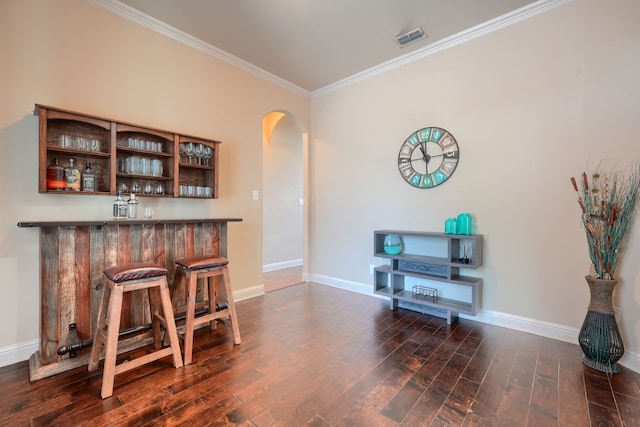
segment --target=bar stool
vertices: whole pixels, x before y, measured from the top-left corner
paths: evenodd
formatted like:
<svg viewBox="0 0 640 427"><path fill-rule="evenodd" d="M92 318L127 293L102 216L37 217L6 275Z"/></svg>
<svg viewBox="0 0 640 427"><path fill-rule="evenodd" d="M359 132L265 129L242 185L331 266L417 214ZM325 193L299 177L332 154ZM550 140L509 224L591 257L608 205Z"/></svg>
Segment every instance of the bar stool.
<svg viewBox="0 0 640 427"><path fill-rule="evenodd" d="M228 268L228 262L226 258L209 255L207 256L195 256L174 260L177 265L175 280L178 286L184 277L187 284L186 292L187 300L184 333L184 364L190 364L192 360L193 340L194 331L196 326L208 322L212 331L216 328L216 320L228 318L231 323L235 344L240 344L241 342ZM198 279L203 279L208 285L208 313L203 314L196 317L195 309L196 303L196 287ZM214 277L222 276L226 298L226 306L216 307L217 298L221 294L216 288L216 281Z"/></svg>
<svg viewBox="0 0 640 427"><path fill-rule="evenodd" d="M167 271L164 267L153 263L133 263L108 268L104 270L105 280L98 313L98 318L88 367L89 371L97 370L103 346L105 351L101 395L103 399L112 395L115 375L122 373L172 354L174 367L179 368L183 365L169 290L166 277ZM116 366L116 361L121 313L124 293L140 289L147 289L149 296L154 344L156 350L150 353L122 363ZM160 325L164 327L169 338L170 346L162 349L162 339Z"/></svg>

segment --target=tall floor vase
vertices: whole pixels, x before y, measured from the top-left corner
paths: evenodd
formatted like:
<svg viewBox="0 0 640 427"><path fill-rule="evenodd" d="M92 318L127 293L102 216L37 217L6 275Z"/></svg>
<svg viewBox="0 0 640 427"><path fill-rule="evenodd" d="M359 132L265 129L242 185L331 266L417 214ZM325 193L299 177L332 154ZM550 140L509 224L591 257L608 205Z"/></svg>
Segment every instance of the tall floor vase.
<svg viewBox="0 0 640 427"><path fill-rule="evenodd" d="M584 354L582 358L583 364L600 371L610 373L619 373L617 363L624 353L624 346L616 322L612 301L612 293L617 283L616 279L606 280L586 276L586 280L589 286L591 298L587 314L579 333L579 344Z"/></svg>

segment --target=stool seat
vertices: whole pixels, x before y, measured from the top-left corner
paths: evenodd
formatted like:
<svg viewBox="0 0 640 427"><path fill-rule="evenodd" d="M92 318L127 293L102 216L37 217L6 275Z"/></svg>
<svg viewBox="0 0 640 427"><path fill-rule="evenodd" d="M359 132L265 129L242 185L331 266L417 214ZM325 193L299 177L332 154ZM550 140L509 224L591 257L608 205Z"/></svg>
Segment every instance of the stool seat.
<svg viewBox="0 0 640 427"><path fill-rule="evenodd" d="M211 255L191 256L174 260L177 266L175 277L174 292L183 278L186 283L186 307L184 331L184 349L183 353L185 365L191 363L192 357L194 331L197 325L208 323L211 330L215 330L217 319L228 319L231 324L235 343L240 345L241 341L229 275L228 267L229 261L225 258ZM204 301L198 304L208 303L206 313L196 316L197 283L199 279L205 282L208 295L208 302ZM222 304L217 304L219 298L226 298L226 302ZM221 284L215 280L221 276Z"/></svg>
<svg viewBox="0 0 640 427"><path fill-rule="evenodd" d="M119 283L125 281L155 277L165 275L168 273L167 269L154 263L146 262L139 262L141 263L136 263L121 265L110 267L104 270L104 273L106 277L114 282Z"/></svg>
<svg viewBox="0 0 640 427"><path fill-rule="evenodd" d="M218 267L224 266L228 264L228 260L222 257L210 256L204 255L206 256L195 256L183 258L175 260L175 263L182 267L193 270L205 268Z"/></svg>
<svg viewBox="0 0 640 427"><path fill-rule="evenodd" d="M105 282L101 298L88 369L90 371L97 369L104 346L104 364L102 380L101 397L106 398L113 394L114 376L167 356L172 355L174 368L178 368L183 365L179 342L166 275L167 269L157 264L144 262L127 264L110 267L104 270ZM116 365L120 322L123 305L123 293L146 289L148 294L155 351L135 358ZM170 347L162 348L161 325L165 328L170 343Z"/></svg>

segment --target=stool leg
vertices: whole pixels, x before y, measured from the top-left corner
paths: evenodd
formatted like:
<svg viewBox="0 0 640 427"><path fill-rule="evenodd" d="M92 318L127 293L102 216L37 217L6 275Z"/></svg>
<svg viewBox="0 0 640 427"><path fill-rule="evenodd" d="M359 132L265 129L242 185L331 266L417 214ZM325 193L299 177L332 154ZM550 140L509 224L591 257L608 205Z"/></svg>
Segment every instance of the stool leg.
<svg viewBox="0 0 640 427"><path fill-rule="evenodd" d="M187 284L187 301L185 325L184 340L184 364L190 364L192 360L193 341L195 321L195 305L196 295L197 275L193 274L190 272L186 272Z"/></svg>
<svg viewBox="0 0 640 427"><path fill-rule="evenodd" d="M172 354L174 367L177 368L183 366L183 362L175 322L170 294L166 280L162 280L160 286L159 290L163 313L166 329L166 333L169 337L170 345L173 352Z"/></svg>
<svg viewBox="0 0 640 427"><path fill-rule="evenodd" d="M207 282L208 286L209 311L209 313L216 313L216 301L217 303L216 294L216 285L215 281L217 276L210 276L203 279ZM211 331L215 330L217 326L217 321L218 320L214 319L209 322Z"/></svg>
<svg viewBox="0 0 640 427"><path fill-rule="evenodd" d="M162 348L162 334L158 317L160 314L160 295L158 287L151 287L147 288L151 318L151 322L153 335L154 339L154 348L158 349Z"/></svg>
<svg viewBox="0 0 640 427"><path fill-rule="evenodd" d="M123 289L122 285L115 285L112 290L108 316L106 346L103 373L101 396L103 399L112 395L113 391L118 342L120 321L123 298Z"/></svg>
<svg viewBox="0 0 640 427"><path fill-rule="evenodd" d="M107 318L109 302L111 295L111 288L109 284L104 284L101 296L100 304L98 309L97 320L95 328L93 342L90 355L90 359L88 367L89 372L96 370L99 364L101 354L105 340L105 332L107 329Z"/></svg>
<svg viewBox="0 0 640 427"><path fill-rule="evenodd" d="M241 344L241 339L239 329L233 297L230 279L229 271L227 266L223 267L223 272L224 284L227 298L227 302L230 314L230 321L231 321L235 344Z"/></svg>

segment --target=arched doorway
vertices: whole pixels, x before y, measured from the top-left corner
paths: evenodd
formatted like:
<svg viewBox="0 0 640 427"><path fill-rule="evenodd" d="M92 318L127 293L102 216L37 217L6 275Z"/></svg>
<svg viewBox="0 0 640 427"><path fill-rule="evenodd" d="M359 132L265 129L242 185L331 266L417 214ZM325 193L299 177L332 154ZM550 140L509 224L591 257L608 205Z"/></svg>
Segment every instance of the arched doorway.
<svg viewBox="0 0 640 427"><path fill-rule="evenodd" d="M265 293L301 282L304 256L305 214L305 184L304 175L305 143L306 137L295 117L283 112L271 112L263 118L263 278Z"/></svg>

